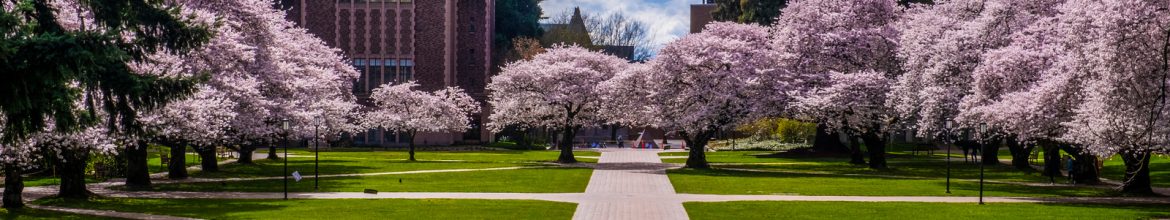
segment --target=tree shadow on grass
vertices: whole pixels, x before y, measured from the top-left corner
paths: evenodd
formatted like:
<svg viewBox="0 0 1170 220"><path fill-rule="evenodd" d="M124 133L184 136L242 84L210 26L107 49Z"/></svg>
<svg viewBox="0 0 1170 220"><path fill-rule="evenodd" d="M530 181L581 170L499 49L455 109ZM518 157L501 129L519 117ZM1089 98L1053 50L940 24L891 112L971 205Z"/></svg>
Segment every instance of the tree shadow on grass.
<svg viewBox="0 0 1170 220"><path fill-rule="evenodd" d="M286 208L290 205L274 204L264 201L275 201L273 200L222 200L200 199L139 199L117 198L96 198L88 200L81 200L48 198L36 201L42 205L99 210L108 210L124 212L146 213L150 214L201 218L208 219L217 219L240 218L231 216L235 213L257 210L277 210Z"/></svg>
<svg viewBox="0 0 1170 220"><path fill-rule="evenodd" d="M889 161L889 168L883 169L871 169L864 165L858 165L841 162L827 162L811 160L791 159L800 162L791 164L744 164L720 165L720 167L767 170L809 171L842 174L879 175L903 176L917 178L946 178L947 166L947 161L931 160L914 160L894 159ZM987 179L1017 182L1048 183L1050 179L1038 173L1021 172L1014 167L1006 164L985 166L985 175ZM975 179L979 177L980 165L960 162L950 162L952 178ZM1062 181L1060 177L1055 181Z"/></svg>
<svg viewBox="0 0 1170 220"><path fill-rule="evenodd" d="M115 218L110 218L95 216L78 215L74 214L28 208L23 208L21 209L6 209L2 210L3 214L0 214L0 219L6 220L27 219L65 219L69 220L76 219L84 219L88 220L95 219L101 220L110 219L117 219Z"/></svg>
<svg viewBox="0 0 1170 220"><path fill-rule="evenodd" d="M1096 204L1074 203L1042 203L1043 206L1056 207L1079 208L1090 208L1113 209L1124 209L1137 212L1149 219L1163 219L1170 218L1170 211L1167 204Z"/></svg>
<svg viewBox="0 0 1170 220"><path fill-rule="evenodd" d="M513 166L525 166L525 164L495 163L468 161L424 161L386 160L362 162L336 159L320 160L320 164L316 166L312 160L306 161L291 160L288 165L288 172L297 171L301 174L307 176L313 174L314 170L318 168L321 175L350 174L409 171L422 170L435 170L502 167ZM234 164L223 166L219 172L193 172L191 177L204 178L272 177L284 176L284 162L278 161L252 164Z"/></svg>
<svg viewBox="0 0 1170 220"><path fill-rule="evenodd" d="M785 183L809 184L801 186L789 186L779 185L761 189L763 191L775 190L779 192L785 190L798 190L793 193L810 194L848 195L867 196L879 195L892 196L974 196L969 193L979 191L979 182L961 181L951 181L951 189L957 194L945 194L945 179L935 179L905 178L856 175L796 173L770 172L759 172L715 169L711 170L679 169L667 171L672 175L701 176L705 178L751 178L743 182L754 182L759 183L766 182L770 179ZM1106 189L1079 187L1055 186L1034 186L994 183L985 183L984 188L987 196L1018 196L1022 195L1047 197L1062 196L1118 196L1113 191ZM803 193L798 191L808 191Z"/></svg>

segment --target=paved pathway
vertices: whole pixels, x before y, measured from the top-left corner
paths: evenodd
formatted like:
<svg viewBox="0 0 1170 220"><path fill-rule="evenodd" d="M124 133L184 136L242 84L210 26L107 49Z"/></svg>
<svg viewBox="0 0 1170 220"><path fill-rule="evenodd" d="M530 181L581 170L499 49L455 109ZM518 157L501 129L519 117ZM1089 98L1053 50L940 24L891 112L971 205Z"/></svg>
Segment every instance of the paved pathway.
<svg viewBox="0 0 1170 220"><path fill-rule="evenodd" d="M585 192L580 201L573 218L578 220L601 219L688 219L687 213L682 205L682 201L675 198L675 191L665 172L669 165L661 163L656 150L640 150L624 149L622 150L607 150L603 151L597 167L594 171Z"/></svg>

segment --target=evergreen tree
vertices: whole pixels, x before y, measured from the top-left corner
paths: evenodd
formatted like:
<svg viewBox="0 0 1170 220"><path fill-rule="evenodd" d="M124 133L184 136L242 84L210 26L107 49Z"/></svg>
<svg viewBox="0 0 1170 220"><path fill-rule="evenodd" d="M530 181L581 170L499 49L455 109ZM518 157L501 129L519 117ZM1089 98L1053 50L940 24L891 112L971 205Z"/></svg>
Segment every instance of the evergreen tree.
<svg viewBox="0 0 1170 220"><path fill-rule="evenodd" d="M0 111L4 112L5 122L2 140L7 143L19 142L46 128L53 128L51 132L65 134L77 132L100 125L108 133L129 136L141 135L142 126L137 119L139 110L154 109L194 92L197 81L190 78L167 77L133 71L133 63L151 62L150 55L161 53L183 54L206 43L212 34L206 24L195 24L180 14L179 7L163 5L160 1L138 0L88 0L66 1L36 0L0 0L0 50ZM85 188L83 175L88 157L83 156L61 164L62 187L59 196L69 198L87 198L89 193ZM70 155L87 155L86 149L59 149ZM21 207L19 199L5 200L4 207Z"/></svg>
<svg viewBox="0 0 1170 220"><path fill-rule="evenodd" d="M541 0L500 0L495 3L496 18L495 22L494 41L495 48L500 52L499 55L508 54L505 52L511 48L513 39L519 37L539 38L543 32L538 22L542 15L541 9L539 4Z"/></svg>
<svg viewBox="0 0 1170 220"><path fill-rule="evenodd" d="M715 0L716 8L712 13L716 21L725 21L741 23L749 23L769 26L775 23L776 19L780 14L780 10L784 8L787 4L788 0Z"/></svg>

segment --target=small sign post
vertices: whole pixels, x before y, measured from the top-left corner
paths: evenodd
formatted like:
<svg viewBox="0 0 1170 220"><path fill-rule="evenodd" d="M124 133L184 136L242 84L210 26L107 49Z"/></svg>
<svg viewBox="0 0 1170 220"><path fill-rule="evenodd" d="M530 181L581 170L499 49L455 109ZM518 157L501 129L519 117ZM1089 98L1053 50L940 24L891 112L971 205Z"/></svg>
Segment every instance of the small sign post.
<svg viewBox="0 0 1170 220"><path fill-rule="evenodd" d="M301 181L302 177L299 173L298 171L294 171L292 174L296 182L297 182Z"/></svg>

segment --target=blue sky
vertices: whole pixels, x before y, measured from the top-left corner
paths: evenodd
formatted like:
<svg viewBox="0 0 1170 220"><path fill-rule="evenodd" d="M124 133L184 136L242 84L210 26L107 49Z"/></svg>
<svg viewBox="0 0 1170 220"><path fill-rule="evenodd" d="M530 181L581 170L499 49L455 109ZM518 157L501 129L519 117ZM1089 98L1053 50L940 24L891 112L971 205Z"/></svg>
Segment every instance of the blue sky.
<svg viewBox="0 0 1170 220"><path fill-rule="evenodd" d="M698 3L702 0L543 0L541 5L546 17L561 13L574 7L580 7L584 13L610 14L616 12L621 12L628 16L631 16L649 25L654 48L658 48L663 44L689 33L689 4Z"/></svg>

